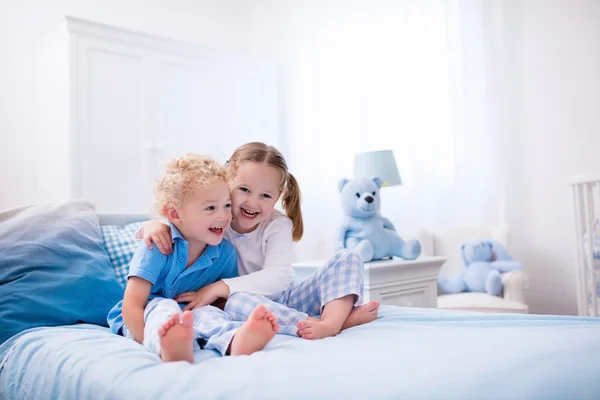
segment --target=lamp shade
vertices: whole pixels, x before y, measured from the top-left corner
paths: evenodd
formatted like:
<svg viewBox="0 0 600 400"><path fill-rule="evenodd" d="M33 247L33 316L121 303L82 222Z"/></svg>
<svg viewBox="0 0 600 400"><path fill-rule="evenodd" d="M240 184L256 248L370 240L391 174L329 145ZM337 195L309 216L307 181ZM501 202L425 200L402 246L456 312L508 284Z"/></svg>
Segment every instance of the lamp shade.
<svg viewBox="0 0 600 400"><path fill-rule="evenodd" d="M367 178L379 177L383 182L383 186L391 186L402 185L402 183L395 160L392 150L379 150L381 151L364 152L356 154L354 162L354 178L369 177Z"/></svg>

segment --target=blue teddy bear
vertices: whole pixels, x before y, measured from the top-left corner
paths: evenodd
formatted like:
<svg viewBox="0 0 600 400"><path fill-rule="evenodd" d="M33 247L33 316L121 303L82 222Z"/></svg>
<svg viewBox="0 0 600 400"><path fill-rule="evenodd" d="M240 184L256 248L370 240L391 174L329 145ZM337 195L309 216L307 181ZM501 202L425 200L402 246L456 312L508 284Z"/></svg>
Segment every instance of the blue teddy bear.
<svg viewBox="0 0 600 400"><path fill-rule="evenodd" d="M499 296L503 291L501 273L524 269L522 264L512 258L504 247L499 243L495 241L476 241L464 244L461 247L462 257L467 269L460 276L451 278L440 274L438 278L438 286L444 293L453 294L467 291L470 292L481 292L488 293L495 296Z"/></svg>
<svg viewBox="0 0 600 400"><path fill-rule="evenodd" d="M382 180L376 177L372 179L364 178L350 180L343 178L338 183L338 189L341 194L341 204L345 215L344 222L340 228L334 250L348 249L358 254L363 262L367 262L395 256L410 260L416 259L421 254L421 244L415 240L405 241L399 236L390 220L380 215L380 198L379 194Z"/></svg>

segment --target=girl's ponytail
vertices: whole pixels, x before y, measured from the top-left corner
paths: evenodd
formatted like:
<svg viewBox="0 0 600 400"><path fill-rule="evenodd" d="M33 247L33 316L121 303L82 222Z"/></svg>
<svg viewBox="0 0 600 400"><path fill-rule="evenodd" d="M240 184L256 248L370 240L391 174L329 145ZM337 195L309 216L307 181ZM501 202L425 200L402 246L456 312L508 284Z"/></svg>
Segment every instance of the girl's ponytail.
<svg viewBox="0 0 600 400"><path fill-rule="evenodd" d="M290 173L288 172L286 182L285 195L282 200L282 204L287 216L292 220L293 224L292 238L294 242L298 242L303 237L303 221L301 209L301 193L296 178Z"/></svg>

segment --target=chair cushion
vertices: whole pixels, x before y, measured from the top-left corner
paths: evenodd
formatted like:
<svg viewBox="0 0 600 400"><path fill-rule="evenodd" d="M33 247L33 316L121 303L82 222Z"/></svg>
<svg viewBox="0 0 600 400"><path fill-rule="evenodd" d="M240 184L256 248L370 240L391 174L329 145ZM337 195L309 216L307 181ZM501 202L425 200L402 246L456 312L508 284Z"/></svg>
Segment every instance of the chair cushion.
<svg viewBox="0 0 600 400"><path fill-rule="evenodd" d="M505 299L485 293L466 292L457 294L449 294L438 296L437 301L437 308L443 309L473 311L505 313L520 313L525 314L529 313L528 306L519 302Z"/></svg>

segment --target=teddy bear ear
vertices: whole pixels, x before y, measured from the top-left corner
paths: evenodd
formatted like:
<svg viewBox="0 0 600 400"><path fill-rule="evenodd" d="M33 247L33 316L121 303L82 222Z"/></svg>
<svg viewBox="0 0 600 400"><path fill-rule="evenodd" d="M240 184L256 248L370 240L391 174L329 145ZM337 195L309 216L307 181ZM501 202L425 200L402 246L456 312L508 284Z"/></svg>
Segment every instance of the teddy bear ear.
<svg viewBox="0 0 600 400"><path fill-rule="evenodd" d="M341 192L343 188L349 180L347 178L343 178L339 180L337 185L338 187L338 191L340 191Z"/></svg>
<svg viewBox="0 0 600 400"><path fill-rule="evenodd" d="M381 188L383 184L383 181L378 177L373 177L372 179L376 184L379 187L377 188Z"/></svg>

